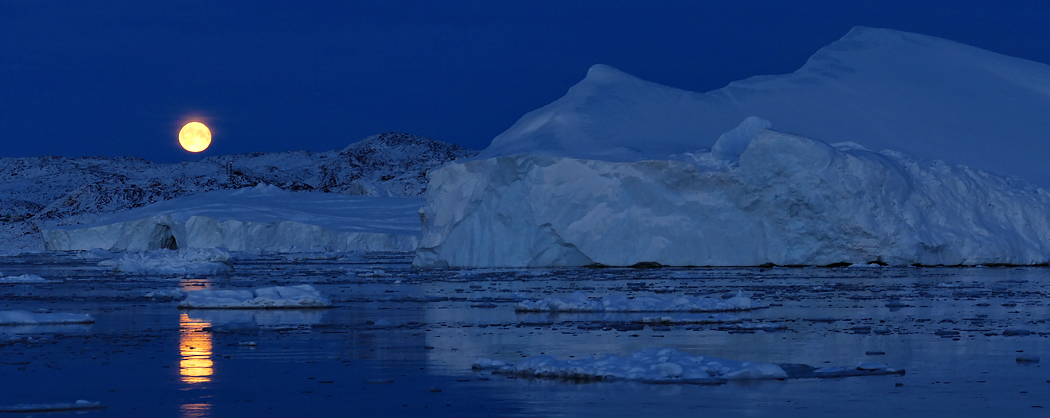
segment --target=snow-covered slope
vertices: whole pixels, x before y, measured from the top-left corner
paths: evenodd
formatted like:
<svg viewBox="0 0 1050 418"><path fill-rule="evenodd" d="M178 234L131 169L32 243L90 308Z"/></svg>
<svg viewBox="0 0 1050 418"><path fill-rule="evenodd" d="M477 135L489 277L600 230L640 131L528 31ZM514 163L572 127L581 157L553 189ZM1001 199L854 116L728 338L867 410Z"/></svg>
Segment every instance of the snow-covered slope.
<svg viewBox="0 0 1050 418"><path fill-rule="evenodd" d="M546 156L520 155L449 164L431 173L424 209L424 231L414 264L425 267L624 265L648 262L682 266L827 265L837 263L887 263L891 265L1034 264L1050 262L1050 192L979 171L937 162L920 162L894 152L873 153L846 144L837 148L820 141L759 129L738 160L726 161L722 169L704 170L685 162L672 160L619 163Z"/></svg>
<svg viewBox="0 0 1050 418"><path fill-rule="evenodd" d="M208 192L179 198L114 214L94 224L58 226L41 230L48 250L88 250L95 249L141 251L162 249L223 247L235 251L255 250L273 252L328 251L411 251L416 247L419 233L419 209L423 199L412 197L366 197L317 192L291 192L272 186L261 185L252 188Z"/></svg>
<svg viewBox="0 0 1050 418"><path fill-rule="evenodd" d="M710 149L719 136L752 115L771 121L775 129L829 142L852 141L874 150L892 149L926 160L941 160L1007 176L1016 175L1043 187L1050 186L1050 166L1044 163L1049 152L1050 112L1050 66L1003 55L933 37L891 30L856 27L839 40L817 51L802 68L791 74L750 78L707 93L695 93L650 83L603 65L592 66L585 79L556 101L524 116L480 154L482 158L526 153L612 161L639 161Z"/></svg>
<svg viewBox="0 0 1050 418"><path fill-rule="evenodd" d="M5 249L42 250L39 227L78 223L92 223L107 214L208 191L233 190L265 183L289 190L317 191L370 196L419 196L426 188L425 172L446 162L473 156L476 151L418 136L398 133L384 133L352 144L342 150L316 153L306 152L259 153L211 157L200 161L166 165L135 158L74 158L50 157L0 158L0 226L0 252ZM233 172L228 174L226 164L232 162ZM21 218L26 215L33 215L31 223ZM7 214L14 215L13 220L4 219Z"/></svg>

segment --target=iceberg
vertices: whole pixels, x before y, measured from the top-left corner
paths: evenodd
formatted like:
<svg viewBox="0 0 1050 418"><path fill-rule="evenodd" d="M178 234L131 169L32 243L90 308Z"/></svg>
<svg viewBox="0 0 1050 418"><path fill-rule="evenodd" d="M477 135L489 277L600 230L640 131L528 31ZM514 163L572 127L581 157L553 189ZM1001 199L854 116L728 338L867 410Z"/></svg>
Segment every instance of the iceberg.
<svg viewBox="0 0 1050 418"><path fill-rule="evenodd" d="M53 251L86 250L96 249L134 251L146 251L162 249L210 248L222 247L232 251L295 252L338 251L410 251L416 248L420 231L418 209L422 203L421 198L348 196L344 194L312 192L289 192L273 186L260 185L253 188L208 192L161 202L152 205L117 213L108 218L92 224L58 226L42 229L46 249Z"/></svg>
<svg viewBox="0 0 1050 418"><path fill-rule="evenodd" d="M1000 54L930 36L885 29L855 27L843 37L819 50L798 70L789 74L758 76L731 83L725 87L705 93L690 92L645 81L605 65L594 65L584 79L555 102L526 114L478 155L481 159L525 153L620 162L648 160L712 149L717 139L747 117L758 116L779 130L828 142L849 141L873 150L896 150L923 160L941 160L1007 176L1018 176L1043 187L1050 186L1050 169L1043 157L1050 154L1050 141L1044 140L1050 126L1050 66ZM743 150L730 140L716 151L732 153Z"/></svg>
<svg viewBox="0 0 1050 418"><path fill-rule="evenodd" d="M864 264L913 265L1044 264L1050 262L1050 192L1030 184L957 165L921 161L893 151L873 152L849 144L834 146L818 140L759 128L738 159L720 170L702 169L685 161L667 160L616 162L524 154L449 164L430 173L430 184L423 209L423 233L414 263L421 267L524 267L604 265L621 267L650 262L670 266L731 266Z"/></svg>
<svg viewBox="0 0 1050 418"><path fill-rule="evenodd" d="M586 77L555 102L526 114L471 161L450 163L431 172L423 214L423 231L414 264L420 267L473 267L624 266L649 263L672 266L850 265L1029 265L1050 263L1050 192L1032 185L1050 186L1050 167L1042 160L1050 151L1050 118L1050 66L1003 55L933 37L884 29L856 27L842 38L818 51L796 73L748 78L707 93L696 93L650 83L602 64L591 67Z"/></svg>

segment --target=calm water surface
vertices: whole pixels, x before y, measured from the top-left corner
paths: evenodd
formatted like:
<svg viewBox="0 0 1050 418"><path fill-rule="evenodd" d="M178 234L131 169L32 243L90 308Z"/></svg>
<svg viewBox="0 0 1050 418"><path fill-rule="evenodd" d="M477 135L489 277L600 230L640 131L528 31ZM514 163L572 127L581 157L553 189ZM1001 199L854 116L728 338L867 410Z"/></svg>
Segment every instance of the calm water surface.
<svg viewBox="0 0 1050 418"><path fill-rule="evenodd" d="M862 416L1050 416L1050 307L1050 268L630 269L474 270L411 270L411 254L385 253L306 258L237 255L232 273L212 276L121 275L97 266L101 259L67 254L36 255L0 258L0 271L9 276L31 272L59 282L44 284L0 284L0 308L93 314L96 324L0 328L0 405L71 402L80 399L102 402L108 408L84 413L88 416L226 417L239 416L749 416L761 417ZM730 383L720 386L654 385L626 382L579 383L519 378L472 371L470 366L479 356L513 361L542 353L563 358L629 353L647 347L672 347L695 354L761 362L848 366L876 361L907 370L907 375ZM719 297L739 290L770 304L770 308L739 314L748 324L784 324L779 332L743 332L715 324L617 330L616 324L654 314L520 314L513 311L517 301L582 291L591 296L677 294ZM334 309L265 311L179 310L170 298L145 296L204 288L246 288L291 284L312 284L336 303ZM1041 355L1042 363L1017 363L1018 355ZM1007 329L1031 332L1027 335L1003 335Z"/></svg>

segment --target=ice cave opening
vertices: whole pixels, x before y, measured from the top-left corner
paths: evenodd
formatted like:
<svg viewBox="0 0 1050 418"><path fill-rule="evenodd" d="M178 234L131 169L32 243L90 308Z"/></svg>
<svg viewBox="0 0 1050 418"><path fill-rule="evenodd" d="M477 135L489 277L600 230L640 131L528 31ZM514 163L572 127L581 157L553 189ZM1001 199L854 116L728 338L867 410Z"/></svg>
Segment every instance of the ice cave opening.
<svg viewBox="0 0 1050 418"><path fill-rule="evenodd" d="M167 225L157 225L151 236L148 247L149 250L163 249L178 250L178 243L172 232L171 228Z"/></svg>

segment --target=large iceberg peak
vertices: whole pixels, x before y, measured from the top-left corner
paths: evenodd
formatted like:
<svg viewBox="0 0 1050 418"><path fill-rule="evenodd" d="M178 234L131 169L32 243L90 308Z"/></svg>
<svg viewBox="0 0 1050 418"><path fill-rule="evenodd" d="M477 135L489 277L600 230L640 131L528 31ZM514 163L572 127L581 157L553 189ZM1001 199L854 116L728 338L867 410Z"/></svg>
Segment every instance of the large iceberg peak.
<svg viewBox="0 0 1050 418"><path fill-rule="evenodd" d="M1050 129L1050 99L1050 66L930 36L885 29L858 27L816 52L801 68L790 74L755 76L707 93L696 93L647 82L605 65L592 66L586 78L553 103L528 113L479 154L483 158L525 153L620 162L667 158L713 147L718 138L750 115L759 115L781 130L829 142L851 142L872 150L897 150L924 160L941 160L1007 176L1017 176L1045 187L1050 185L1050 167L1043 163L1043 156L1050 154L1050 141L1043 140Z"/></svg>
<svg viewBox="0 0 1050 418"><path fill-rule="evenodd" d="M551 104L527 113L506 131L496 137L488 148L478 155L483 158L524 153L615 161L632 161L654 158L663 158L671 154L686 152L701 148L696 132L704 122L690 105L698 94L646 81L605 65L596 65L591 67L584 79L569 89L565 95Z"/></svg>
<svg viewBox="0 0 1050 418"><path fill-rule="evenodd" d="M595 64L589 68L585 78L580 84L590 83L599 84L637 83L653 84L617 69L611 66L603 64Z"/></svg>

